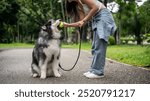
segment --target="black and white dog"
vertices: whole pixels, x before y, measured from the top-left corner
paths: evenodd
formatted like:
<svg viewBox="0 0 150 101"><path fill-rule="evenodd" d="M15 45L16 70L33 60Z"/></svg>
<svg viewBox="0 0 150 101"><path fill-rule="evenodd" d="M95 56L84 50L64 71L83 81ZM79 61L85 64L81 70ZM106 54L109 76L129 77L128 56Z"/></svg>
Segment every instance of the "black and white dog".
<svg viewBox="0 0 150 101"><path fill-rule="evenodd" d="M60 20L56 20L56 21L49 20L44 26L43 25L39 34L39 36L36 42L35 46L33 50L32 57L31 72L32 70L32 77L36 77L40 76L41 79L45 79L48 76L61 77L61 75L59 71L59 66L60 50L60 36L61 38L60 30L59 26L61 22Z"/></svg>

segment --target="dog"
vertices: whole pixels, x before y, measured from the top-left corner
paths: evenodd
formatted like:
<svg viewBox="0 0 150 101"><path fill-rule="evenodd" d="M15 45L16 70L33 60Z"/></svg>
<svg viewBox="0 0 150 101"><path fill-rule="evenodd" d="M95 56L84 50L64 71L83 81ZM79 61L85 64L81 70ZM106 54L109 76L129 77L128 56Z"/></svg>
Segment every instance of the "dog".
<svg viewBox="0 0 150 101"><path fill-rule="evenodd" d="M61 77L61 75L59 69L60 52L61 48L60 46L61 42L60 38L61 38L60 30L59 26L61 22L60 20L56 20L56 21L49 20L45 25L41 27L41 32L40 30L39 36L37 40L34 48L32 54L32 63L31 65L32 77L41 77L39 78L44 79L49 76L60 77Z"/></svg>

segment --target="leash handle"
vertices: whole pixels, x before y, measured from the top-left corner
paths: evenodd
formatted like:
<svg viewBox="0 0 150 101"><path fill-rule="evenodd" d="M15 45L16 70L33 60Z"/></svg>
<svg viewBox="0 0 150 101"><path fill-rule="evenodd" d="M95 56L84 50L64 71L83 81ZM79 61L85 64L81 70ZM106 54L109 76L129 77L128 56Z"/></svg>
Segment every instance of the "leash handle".
<svg viewBox="0 0 150 101"><path fill-rule="evenodd" d="M59 67L64 71L70 71L74 69L79 59L81 51L81 38L82 40L81 36L83 32L83 28L81 27L79 27L80 38L79 45L78 55L76 60L73 66L71 67L73 68L68 69L64 69L59 63Z"/></svg>

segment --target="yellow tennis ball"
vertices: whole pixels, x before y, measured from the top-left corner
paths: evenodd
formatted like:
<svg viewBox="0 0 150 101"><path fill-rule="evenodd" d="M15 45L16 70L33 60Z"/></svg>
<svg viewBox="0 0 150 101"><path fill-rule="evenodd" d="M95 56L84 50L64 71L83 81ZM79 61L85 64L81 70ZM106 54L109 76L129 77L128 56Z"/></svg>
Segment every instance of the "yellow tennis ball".
<svg viewBox="0 0 150 101"><path fill-rule="evenodd" d="M60 22L59 27L62 28L64 27L64 23L62 22Z"/></svg>

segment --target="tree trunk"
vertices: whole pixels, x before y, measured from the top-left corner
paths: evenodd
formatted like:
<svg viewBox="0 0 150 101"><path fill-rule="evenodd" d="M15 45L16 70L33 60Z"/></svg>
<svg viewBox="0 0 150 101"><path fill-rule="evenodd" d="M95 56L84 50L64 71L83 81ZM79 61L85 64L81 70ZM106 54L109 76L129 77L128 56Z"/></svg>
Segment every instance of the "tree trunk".
<svg viewBox="0 0 150 101"><path fill-rule="evenodd" d="M63 21L65 21L65 14L64 7L63 0L61 0L61 5L62 13ZM65 40L67 40L68 36L66 27L64 30L65 36Z"/></svg>
<svg viewBox="0 0 150 101"><path fill-rule="evenodd" d="M140 21L139 23L137 12L135 15L135 33L137 44L137 45L141 45L142 43L142 39L140 34L141 28Z"/></svg>
<svg viewBox="0 0 150 101"><path fill-rule="evenodd" d="M51 16L53 19L53 6L52 1L54 0L50 0L50 4L51 10Z"/></svg>
<svg viewBox="0 0 150 101"><path fill-rule="evenodd" d="M118 27L114 34L115 42L116 44L120 44L120 37Z"/></svg>

